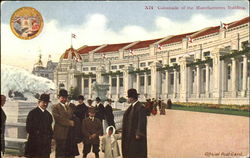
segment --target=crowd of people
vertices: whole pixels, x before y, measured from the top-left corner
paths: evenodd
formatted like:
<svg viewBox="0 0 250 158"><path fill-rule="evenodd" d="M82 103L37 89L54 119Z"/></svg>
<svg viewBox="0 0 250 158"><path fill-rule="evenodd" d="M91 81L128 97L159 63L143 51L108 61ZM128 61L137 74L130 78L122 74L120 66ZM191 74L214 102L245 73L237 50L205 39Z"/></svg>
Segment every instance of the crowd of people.
<svg viewBox="0 0 250 158"><path fill-rule="evenodd" d="M82 142L83 146L82 156L86 158L91 151L95 154L95 158L99 158L100 148L103 153L105 158L113 158L121 156L124 158L147 158L147 111L144 105L138 101L138 95L136 89L128 89L128 102L130 105L124 114L122 125L122 133L116 132L116 128L114 119L113 110L111 105L113 101L111 99L107 99L107 104L105 107L99 97L95 98L96 104L94 105L92 100L87 100L87 104L84 103L84 96L80 95L78 98L79 105L76 105L68 101L68 91L64 89L60 89L58 96L58 103L51 106L52 112L47 111L47 108L50 102L50 94L41 94L38 100L37 107L31 110L28 114L26 121L26 130L28 134L28 138L25 147L25 156L31 158L50 158L52 144L55 144L55 158L73 158L80 154L77 144ZM2 108L5 103L6 97L1 94L1 157L3 157L5 152L4 141L4 130L7 117ZM121 153L117 141L118 139L122 140ZM102 129L105 127L105 131Z"/></svg>
<svg viewBox="0 0 250 158"><path fill-rule="evenodd" d="M160 98L158 99L152 98L152 100L150 99L146 99L145 107L146 109L147 116L153 115L153 116L157 114L158 112L161 115L165 115L166 113L165 109L171 109L172 105L171 99L169 99L168 98L167 103L163 102L165 101Z"/></svg>

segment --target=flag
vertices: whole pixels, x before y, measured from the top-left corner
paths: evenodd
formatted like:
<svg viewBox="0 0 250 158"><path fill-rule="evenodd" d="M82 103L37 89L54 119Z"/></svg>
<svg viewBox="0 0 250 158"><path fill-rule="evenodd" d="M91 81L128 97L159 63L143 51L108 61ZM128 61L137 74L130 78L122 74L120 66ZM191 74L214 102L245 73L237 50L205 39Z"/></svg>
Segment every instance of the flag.
<svg viewBox="0 0 250 158"><path fill-rule="evenodd" d="M162 48L162 47L159 43L157 46L160 51Z"/></svg>
<svg viewBox="0 0 250 158"><path fill-rule="evenodd" d="M193 41L194 40L190 37L188 37L188 42L192 43Z"/></svg>
<svg viewBox="0 0 250 158"><path fill-rule="evenodd" d="M222 29L223 28L227 30L229 25L224 23L220 22L221 24L220 25L220 29Z"/></svg>
<svg viewBox="0 0 250 158"><path fill-rule="evenodd" d="M104 60L106 57L106 56L103 52L102 57Z"/></svg>
<svg viewBox="0 0 250 158"><path fill-rule="evenodd" d="M134 55L132 50L130 48L129 53L132 55Z"/></svg>
<svg viewBox="0 0 250 158"><path fill-rule="evenodd" d="M71 35L72 38L76 38L76 35L72 33L72 37Z"/></svg>

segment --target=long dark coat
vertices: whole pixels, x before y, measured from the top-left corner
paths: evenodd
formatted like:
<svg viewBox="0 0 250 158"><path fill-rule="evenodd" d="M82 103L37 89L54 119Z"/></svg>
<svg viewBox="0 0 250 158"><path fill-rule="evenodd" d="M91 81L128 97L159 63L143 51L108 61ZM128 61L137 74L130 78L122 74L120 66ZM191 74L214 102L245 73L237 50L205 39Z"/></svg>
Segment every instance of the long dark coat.
<svg viewBox="0 0 250 158"><path fill-rule="evenodd" d="M115 125L113 111L112 107L108 104L105 108L105 113L106 115L105 116L108 126L114 126L115 128Z"/></svg>
<svg viewBox="0 0 250 158"><path fill-rule="evenodd" d="M52 116L46 109L43 113L42 110L37 107L29 112L26 122L26 128L28 135L29 133L28 140L25 150L25 156L30 157L36 157L38 156L47 157L50 155L51 151L52 130L52 123L53 121Z"/></svg>
<svg viewBox="0 0 250 158"><path fill-rule="evenodd" d="M102 126L101 122L98 118L94 118L93 122L90 118L87 118L83 120L82 125L82 131L84 138L83 142L86 144L99 144L100 142L99 136L102 134ZM94 134L98 135L93 139L89 139L89 136L93 134Z"/></svg>
<svg viewBox="0 0 250 158"><path fill-rule="evenodd" d="M95 117L102 121L103 120L105 119L105 109L103 104L101 102L99 105L94 108L96 108L96 112Z"/></svg>
<svg viewBox="0 0 250 158"><path fill-rule="evenodd" d="M3 152L4 154L5 148L5 141L4 136L5 130L6 118L7 118L5 113L2 108L3 107L0 107L0 111L1 115L0 114L1 118L1 130L0 128L1 134L1 152Z"/></svg>
<svg viewBox="0 0 250 158"><path fill-rule="evenodd" d="M77 105L75 109L75 112L74 112L76 116L77 116L80 120L82 124L83 118L84 120L87 116L88 111L88 107L83 103L78 105Z"/></svg>
<svg viewBox="0 0 250 158"><path fill-rule="evenodd" d="M122 152L123 158L147 158L147 119L145 107L139 102L138 102L133 106L135 107L130 106L125 112L123 117L122 134ZM140 138L136 140L136 135L140 136Z"/></svg>

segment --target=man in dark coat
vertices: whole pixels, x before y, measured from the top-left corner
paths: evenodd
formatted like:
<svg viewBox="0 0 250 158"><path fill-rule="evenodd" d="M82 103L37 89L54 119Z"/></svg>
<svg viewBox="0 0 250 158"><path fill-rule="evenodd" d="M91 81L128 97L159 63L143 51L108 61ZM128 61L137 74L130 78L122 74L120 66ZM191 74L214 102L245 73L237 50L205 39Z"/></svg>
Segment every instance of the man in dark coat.
<svg viewBox="0 0 250 158"><path fill-rule="evenodd" d="M80 95L79 97L78 95L78 100L79 104L76 106L75 110L75 114L80 120L82 122L84 118L85 120L86 116L87 118L88 108L84 102L84 96Z"/></svg>
<svg viewBox="0 0 250 158"><path fill-rule="evenodd" d="M4 137L5 129L6 119L7 119L6 115L2 108L4 105L6 101L6 96L2 95L1 96L1 105L0 109L1 117L1 131L0 129L1 133L1 158L4 154L5 150L5 137L4 139L5 135Z"/></svg>
<svg viewBox="0 0 250 158"><path fill-rule="evenodd" d="M96 99L96 104L95 109L96 107L96 112L95 117L99 119L101 122L102 126L104 126L104 121L105 117L106 113L105 115L105 110L104 106L101 102L101 100L98 96ZM103 128L101 135L103 135L104 132L105 134L105 129Z"/></svg>
<svg viewBox="0 0 250 158"><path fill-rule="evenodd" d="M123 158L147 158L147 119L145 107L138 100L138 95L139 95L136 90L137 89L129 89L128 92L128 102L132 104L129 107L125 112L123 117L122 132L122 152Z"/></svg>
<svg viewBox="0 0 250 158"><path fill-rule="evenodd" d="M91 108L90 106L89 111L89 117L83 120L82 125L82 131L84 138L83 143L84 141L83 158L87 158L88 153L91 151L91 147L92 149L93 147L92 151L95 153L95 158L99 158L99 147L100 141L99 136L101 135L102 131L102 126L101 121L97 118L95 116L95 108Z"/></svg>
<svg viewBox="0 0 250 158"><path fill-rule="evenodd" d="M52 123L53 121L52 116L46 109L50 101L50 97L49 94L41 94L40 98L39 96L38 106L29 112L26 122L26 129L28 134L28 141L26 145L25 152L25 156L31 158L35 158L33 157L40 158L49 158L50 156L51 150L52 130Z"/></svg>
<svg viewBox="0 0 250 158"><path fill-rule="evenodd" d="M106 118L105 116L108 126L112 126L115 127L114 117L113 112L112 106L111 105L113 101L111 99L107 99L108 104L105 106L105 112L106 116L105 114Z"/></svg>
<svg viewBox="0 0 250 158"><path fill-rule="evenodd" d="M56 158L71 158L75 156L79 155L79 153L76 140L75 131L75 126L76 122L74 120L74 116L73 111L74 113L74 108L72 108L72 104L68 104L68 93L65 89L61 89L59 92L59 103L52 106L52 114L54 118L55 122L54 127L54 131L53 135L56 143Z"/></svg>
<svg viewBox="0 0 250 158"><path fill-rule="evenodd" d="M101 119L101 123L104 119L105 117L105 110L104 106L101 102L101 100L98 96L96 99L96 112L95 117L99 119L100 121Z"/></svg>

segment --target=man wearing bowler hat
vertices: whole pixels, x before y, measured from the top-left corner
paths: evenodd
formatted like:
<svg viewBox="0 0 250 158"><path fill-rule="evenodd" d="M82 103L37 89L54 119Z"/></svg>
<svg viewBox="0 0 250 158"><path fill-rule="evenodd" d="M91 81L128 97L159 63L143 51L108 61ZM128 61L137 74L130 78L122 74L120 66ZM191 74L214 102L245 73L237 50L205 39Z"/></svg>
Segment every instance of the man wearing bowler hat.
<svg viewBox="0 0 250 158"><path fill-rule="evenodd" d="M131 105L129 107L125 112L123 117L122 132L122 152L123 158L147 158L147 119L145 107L138 100L138 95L139 95L136 90L132 88L128 90L128 101Z"/></svg>
<svg viewBox="0 0 250 158"><path fill-rule="evenodd" d="M59 98L59 103L52 106L52 114L54 118L55 122L54 127L54 134L53 134L56 144L56 158L72 158L77 155L79 155L77 144L74 133L74 125L75 125L73 112L74 112L73 108L70 107L68 103L68 94L67 90L63 89L61 89L58 96Z"/></svg>
<svg viewBox="0 0 250 158"><path fill-rule="evenodd" d="M38 100L38 106L29 112L26 122L26 129L28 134L28 141L25 148L25 156L31 158L49 158L50 156L51 150L52 130L52 121L53 123L52 115L46 110L50 101L50 97L49 94L41 94Z"/></svg>

